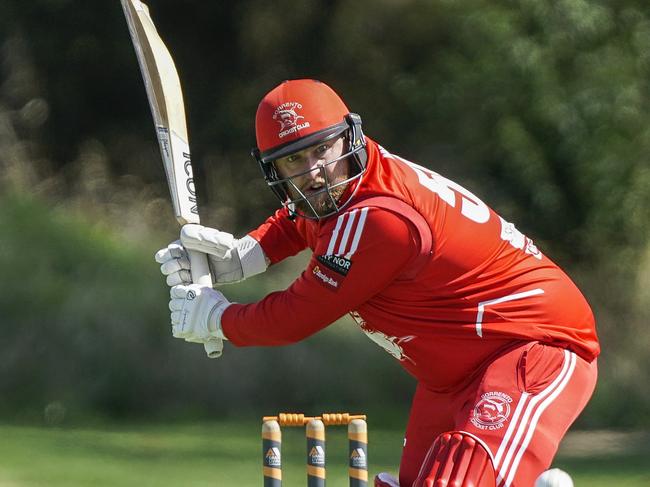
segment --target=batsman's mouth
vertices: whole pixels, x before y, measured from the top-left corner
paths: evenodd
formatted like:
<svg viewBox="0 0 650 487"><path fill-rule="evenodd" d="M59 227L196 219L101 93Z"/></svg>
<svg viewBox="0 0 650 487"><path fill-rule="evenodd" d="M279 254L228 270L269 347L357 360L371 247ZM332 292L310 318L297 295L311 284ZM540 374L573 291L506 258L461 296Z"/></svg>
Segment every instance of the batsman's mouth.
<svg viewBox="0 0 650 487"><path fill-rule="evenodd" d="M319 183L315 183L306 187L302 189L303 194L307 197L312 198L316 197L327 192L327 187L323 184Z"/></svg>

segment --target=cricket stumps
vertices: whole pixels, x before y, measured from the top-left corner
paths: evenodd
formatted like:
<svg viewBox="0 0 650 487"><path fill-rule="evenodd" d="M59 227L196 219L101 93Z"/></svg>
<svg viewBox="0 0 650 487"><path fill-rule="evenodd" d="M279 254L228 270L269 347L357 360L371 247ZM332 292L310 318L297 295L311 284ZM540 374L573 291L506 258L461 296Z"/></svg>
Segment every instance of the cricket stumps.
<svg viewBox="0 0 650 487"><path fill-rule="evenodd" d="M264 421L262 428L263 458L263 465L264 487L281 487L282 483L281 443L281 432L280 425L274 420Z"/></svg>
<svg viewBox="0 0 650 487"><path fill-rule="evenodd" d="M308 487L325 487L326 475L325 430L325 426L322 420L318 419L310 419L306 425L307 455L306 461L307 465L307 483Z"/></svg>
<svg viewBox="0 0 650 487"><path fill-rule="evenodd" d="M350 487L368 487L368 477L367 447L368 443L366 415L352 415L348 413L325 413L320 416L310 417L300 413L281 413L276 416L263 416L262 434L263 450L263 471L265 487L282 487L281 431L281 427L305 427L306 441L306 447L307 483L308 487L326 487L326 440L325 436L326 426L348 425L348 441L349 463L348 474Z"/></svg>
<svg viewBox="0 0 650 487"><path fill-rule="evenodd" d="M364 419L352 419L348 425L349 462L349 483L350 487L367 487L368 475L367 450L368 444L367 423Z"/></svg>

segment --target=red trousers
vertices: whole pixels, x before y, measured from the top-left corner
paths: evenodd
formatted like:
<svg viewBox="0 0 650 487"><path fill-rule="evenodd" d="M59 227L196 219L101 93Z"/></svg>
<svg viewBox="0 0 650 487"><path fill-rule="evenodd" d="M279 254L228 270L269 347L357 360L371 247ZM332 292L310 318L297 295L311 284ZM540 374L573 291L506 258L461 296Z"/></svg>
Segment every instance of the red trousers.
<svg viewBox="0 0 650 487"><path fill-rule="evenodd" d="M408 423L400 469L400 486L410 487L416 478L428 449L439 434L448 431L462 431L470 433L480 439L490 454L496 473L498 487L532 487L536 478L549 467L564 435L586 405L594 390L597 377L596 361L589 363L570 351L536 342L530 342L509 350L485 366L473 381L460 390L449 393L435 393L419 385L415 394Z"/></svg>

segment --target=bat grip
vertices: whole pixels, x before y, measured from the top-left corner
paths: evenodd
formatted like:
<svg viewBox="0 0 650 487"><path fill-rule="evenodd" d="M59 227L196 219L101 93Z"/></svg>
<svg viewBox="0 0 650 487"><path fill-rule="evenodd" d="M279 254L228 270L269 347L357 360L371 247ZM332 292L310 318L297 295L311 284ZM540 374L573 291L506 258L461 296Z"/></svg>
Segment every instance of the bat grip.
<svg viewBox="0 0 650 487"><path fill-rule="evenodd" d="M212 283L210 275L210 271L206 254L196 251L188 250L188 255L190 262L193 283L202 285L212 287ZM223 349L223 340L215 338L203 344L209 358L217 358L221 356Z"/></svg>

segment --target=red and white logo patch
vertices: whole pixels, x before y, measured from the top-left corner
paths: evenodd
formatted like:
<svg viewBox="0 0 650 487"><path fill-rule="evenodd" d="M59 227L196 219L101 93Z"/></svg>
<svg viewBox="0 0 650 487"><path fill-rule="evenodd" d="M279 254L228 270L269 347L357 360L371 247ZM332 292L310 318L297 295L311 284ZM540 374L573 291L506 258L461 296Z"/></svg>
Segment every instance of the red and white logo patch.
<svg viewBox="0 0 650 487"><path fill-rule="evenodd" d="M470 420L475 427L484 430L494 430L502 428L510 415L512 399L509 395L501 392L488 392L483 394L472 411Z"/></svg>
<svg viewBox="0 0 650 487"><path fill-rule="evenodd" d="M300 130L311 127L308 121L300 122L306 117L299 115L298 110L303 108L302 104L295 102L286 102L276 108L273 114L273 119L280 124L278 137L281 138L294 133Z"/></svg>

